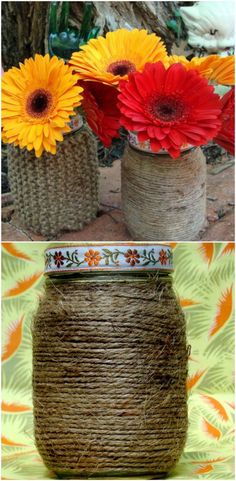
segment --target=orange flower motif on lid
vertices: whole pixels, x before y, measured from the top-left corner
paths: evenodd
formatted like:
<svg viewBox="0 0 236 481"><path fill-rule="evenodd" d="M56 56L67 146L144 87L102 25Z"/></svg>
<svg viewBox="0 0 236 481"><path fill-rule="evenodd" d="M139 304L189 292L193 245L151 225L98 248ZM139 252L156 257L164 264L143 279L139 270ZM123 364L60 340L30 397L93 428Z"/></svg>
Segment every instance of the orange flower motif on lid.
<svg viewBox="0 0 236 481"><path fill-rule="evenodd" d="M84 256L84 260L90 267L94 266L98 266L100 261L102 258L99 253L99 251L94 251L93 249L89 249L85 254Z"/></svg>
<svg viewBox="0 0 236 481"><path fill-rule="evenodd" d="M140 263L140 256L135 248L134 250L128 249L126 253L124 255L128 264L129 262L131 266L136 266L134 265Z"/></svg>

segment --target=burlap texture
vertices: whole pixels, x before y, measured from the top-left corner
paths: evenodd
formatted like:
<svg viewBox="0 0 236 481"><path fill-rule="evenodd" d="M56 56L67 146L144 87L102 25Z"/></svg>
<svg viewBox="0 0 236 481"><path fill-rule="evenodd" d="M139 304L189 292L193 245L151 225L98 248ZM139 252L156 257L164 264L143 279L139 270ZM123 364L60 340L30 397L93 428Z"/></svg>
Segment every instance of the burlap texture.
<svg viewBox="0 0 236 481"><path fill-rule="evenodd" d="M85 129L76 133L66 135L62 143L58 143L56 155L44 152L38 160L32 151L23 150L10 146L8 152L9 181L13 197L17 221L22 225L35 233L43 235L50 239L65 231L80 230L96 216L98 208L98 168L96 142L90 130Z"/></svg>

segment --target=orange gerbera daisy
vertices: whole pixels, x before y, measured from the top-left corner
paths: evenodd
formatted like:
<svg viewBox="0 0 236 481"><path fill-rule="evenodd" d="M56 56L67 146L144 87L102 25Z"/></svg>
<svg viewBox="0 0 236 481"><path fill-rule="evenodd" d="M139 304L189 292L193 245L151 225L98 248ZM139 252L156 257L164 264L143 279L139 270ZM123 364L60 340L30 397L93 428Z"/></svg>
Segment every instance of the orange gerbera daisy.
<svg viewBox="0 0 236 481"><path fill-rule="evenodd" d="M63 133L70 131L68 124L70 117L75 114L74 108L80 105L82 98L81 93L83 90L80 86L76 86L77 78L72 73L72 69L56 57L49 58L48 54L44 56L36 54L35 59L32 58L25 60L24 64L20 64L20 68L13 67L4 74L2 80L2 116L3 140L8 143L13 143L21 148L25 147L29 150L34 149L37 157L45 150L53 154L56 152L56 141L63 141Z"/></svg>
<svg viewBox="0 0 236 481"><path fill-rule="evenodd" d="M235 81L235 59L234 55L223 57L216 55L212 55L205 57L198 58L196 57L192 58L190 62L183 56L179 56L176 55L168 57L169 65L171 65L174 63L182 63L187 70L194 69L198 71L203 77L215 82L219 84L228 85L234 85Z"/></svg>
<svg viewBox="0 0 236 481"><path fill-rule="evenodd" d="M70 63L80 79L99 81L108 84L118 85L120 79L127 79L128 73L136 71L142 71L147 62L156 62L161 59L165 64L167 57L166 49L161 39L154 34L150 34L145 30L132 29L131 31L124 28L115 31L107 33L105 38L100 36L96 39L92 39L85 45L81 46L81 51L73 53Z"/></svg>

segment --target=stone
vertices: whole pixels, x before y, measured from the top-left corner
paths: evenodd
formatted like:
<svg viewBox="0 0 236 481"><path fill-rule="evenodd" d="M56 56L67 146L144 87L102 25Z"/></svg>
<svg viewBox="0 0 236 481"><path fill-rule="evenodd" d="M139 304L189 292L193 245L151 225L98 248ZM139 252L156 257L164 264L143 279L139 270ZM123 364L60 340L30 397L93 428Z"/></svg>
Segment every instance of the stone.
<svg viewBox="0 0 236 481"><path fill-rule="evenodd" d="M14 212L14 208L13 205L10 205L3 207L1 213L1 217L3 222L9 222L11 219Z"/></svg>
<svg viewBox="0 0 236 481"><path fill-rule="evenodd" d="M235 213L231 212L227 214L222 219L217 222L210 223L206 231L202 234L201 239L201 240L212 241L234 241L234 214Z"/></svg>
<svg viewBox="0 0 236 481"><path fill-rule="evenodd" d="M15 241L13 242L22 241L29 241L31 240L30 237L19 229L15 227L9 223L2 223L2 241Z"/></svg>
<svg viewBox="0 0 236 481"><path fill-rule="evenodd" d="M213 197L207 196L207 200L209 200L213 202L219 199L217 197Z"/></svg>
<svg viewBox="0 0 236 481"><path fill-rule="evenodd" d="M216 175L220 173L225 170L234 165L234 160L233 160L226 162L222 164L216 166L209 171L210 174L212 175Z"/></svg>
<svg viewBox="0 0 236 481"><path fill-rule="evenodd" d="M7 192L9 193L3 193L1 197L2 207L12 204L13 204L13 198L11 192Z"/></svg>
<svg viewBox="0 0 236 481"><path fill-rule="evenodd" d="M215 222L219 220L219 218L217 214L213 215L215 214L211 214L207 216L207 220L210 222Z"/></svg>

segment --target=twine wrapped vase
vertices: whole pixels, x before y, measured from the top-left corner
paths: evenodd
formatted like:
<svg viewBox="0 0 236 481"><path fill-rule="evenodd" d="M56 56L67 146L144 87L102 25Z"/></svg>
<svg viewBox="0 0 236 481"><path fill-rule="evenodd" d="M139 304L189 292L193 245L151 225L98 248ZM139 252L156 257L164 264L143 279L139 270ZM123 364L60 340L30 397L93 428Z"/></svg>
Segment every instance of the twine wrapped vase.
<svg viewBox="0 0 236 481"><path fill-rule="evenodd" d="M206 214L206 163L205 158L200 148L192 148L188 145L178 159L172 159L169 154L164 152L153 154L148 141L142 143L138 142L136 134L132 133L129 137L129 143L126 148L122 162L122 184L122 206L127 227L133 238L141 240L166 240L181 241L194 240L204 225Z"/></svg>
<svg viewBox="0 0 236 481"><path fill-rule="evenodd" d="M57 144L57 151L55 155L44 152L40 158L36 158L33 151L23 150L10 146L8 152L8 163L10 187L14 200L15 210L18 221L25 227L34 232L52 238L64 231L79 230L83 228L84 224L88 223L96 216L98 208L98 167L96 142L92 133L89 129L81 124L81 118L79 115L71 121L74 131L64 136L64 141Z"/></svg>
<svg viewBox="0 0 236 481"><path fill-rule="evenodd" d="M150 474L162 477L174 467L183 451L187 428L187 405L186 398L187 354L184 316L173 291L171 282L172 260L171 250L167 245L133 243L105 244L92 246L87 243L77 246L49 248L46 252L46 291L34 320L33 331L33 396L36 445L47 467L61 477L110 476L133 476Z"/></svg>

